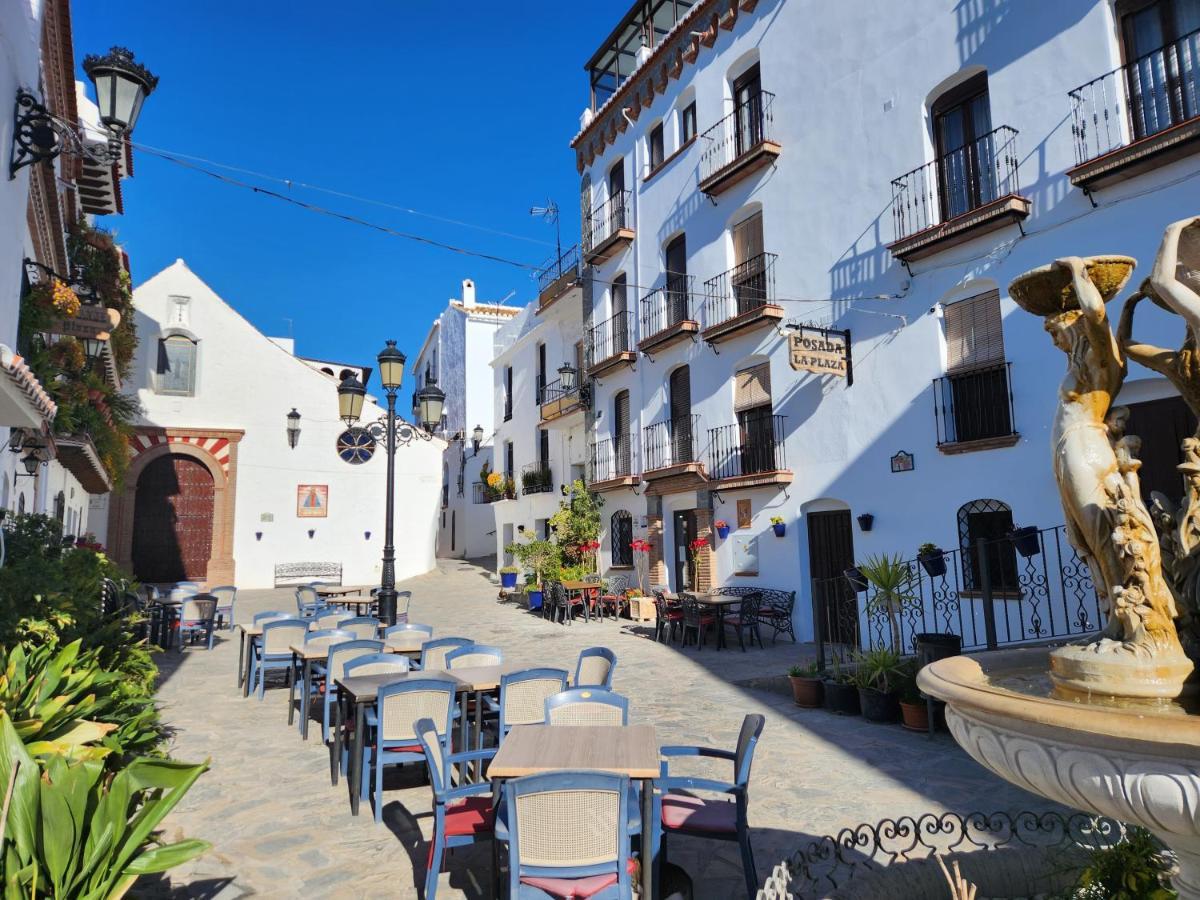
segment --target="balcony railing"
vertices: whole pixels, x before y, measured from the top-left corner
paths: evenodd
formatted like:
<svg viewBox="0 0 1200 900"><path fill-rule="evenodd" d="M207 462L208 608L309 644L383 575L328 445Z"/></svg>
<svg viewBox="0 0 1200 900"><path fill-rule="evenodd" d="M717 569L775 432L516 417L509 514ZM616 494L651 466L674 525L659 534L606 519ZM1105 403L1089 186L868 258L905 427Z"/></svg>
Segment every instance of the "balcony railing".
<svg viewBox="0 0 1200 900"><path fill-rule="evenodd" d="M631 433L618 436L614 438L597 441L593 444L591 457L592 469L591 482L602 482L635 475L634 449L636 442L636 434Z"/></svg>
<svg viewBox="0 0 1200 900"><path fill-rule="evenodd" d="M739 416L739 423L708 430L710 459L709 478L725 479L786 470L784 416L750 411Z"/></svg>
<svg viewBox="0 0 1200 900"><path fill-rule="evenodd" d="M628 212L631 193L628 189L612 195L597 207L584 220L582 241L584 253L590 253L618 234L623 229L632 229L632 219Z"/></svg>
<svg viewBox="0 0 1200 900"><path fill-rule="evenodd" d="M751 95L732 112L702 134L704 145L700 166L700 178L701 184L718 175L764 144L775 140L772 109L774 94L764 91Z"/></svg>
<svg viewBox="0 0 1200 900"><path fill-rule="evenodd" d="M546 292L562 279L570 279L578 277L580 260L579 247L575 245L549 261L536 272L540 294Z"/></svg>
<svg viewBox="0 0 1200 900"><path fill-rule="evenodd" d="M543 405L570 398L577 396L579 391L578 383L569 388L565 388L562 383L560 378L546 384L542 391L542 403ZM578 376L576 376L576 383L578 380Z"/></svg>
<svg viewBox="0 0 1200 900"><path fill-rule="evenodd" d="M1009 126L1002 126L989 133L893 180L892 211L897 241L966 214L1006 196L1019 194L1018 163L1016 143L1017 131Z"/></svg>
<svg viewBox="0 0 1200 900"><path fill-rule="evenodd" d="M643 339L649 338L682 322L695 319L695 277L677 273L667 273L664 285L652 291L641 299L643 328L642 333Z"/></svg>
<svg viewBox="0 0 1200 900"><path fill-rule="evenodd" d="M645 472L699 461L699 415L689 414L651 424L643 429L644 468Z"/></svg>
<svg viewBox="0 0 1200 900"><path fill-rule="evenodd" d="M1196 30L1161 48L1136 59L1069 92L1072 109L1072 132L1075 142L1077 163L1081 165L1135 141L1157 134L1200 115L1200 30Z"/></svg>
<svg viewBox="0 0 1200 900"><path fill-rule="evenodd" d="M705 282L704 323L707 328L775 302L774 266L777 254L762 253Z"/></svg>
<svg viewBox="0 0 1200 900"><path fill-rule="evenodd" d="M532 463L524 466L521 473L521 489L523 494L527 495L531 494L552 492L554 488L553 474L548 464L544 463Z"/></svg>
<svg viewBox="0 0 1200 900"><path fill-rule="evenodd" d="M1015 435L1013 402L1011 388L1011 363L1001 362L951 374L933 380L935 414L938 446L966 443Z"/></svg>
<svg viewBox="0 0 1200 900"><path fill-rule="evenodd" d="M588 368L623 353L633 351L635 342L634 320L632 311L623 311L599 323L591 329L591 341L587 361Z"/></svg>
<svg viewBox="0 0 1200 900"><path fill-rule="evenodd" d="M487 487L482 482L473 482L472 501L475 504L484 504L493 502L497 498L488 492Z"/></svg>

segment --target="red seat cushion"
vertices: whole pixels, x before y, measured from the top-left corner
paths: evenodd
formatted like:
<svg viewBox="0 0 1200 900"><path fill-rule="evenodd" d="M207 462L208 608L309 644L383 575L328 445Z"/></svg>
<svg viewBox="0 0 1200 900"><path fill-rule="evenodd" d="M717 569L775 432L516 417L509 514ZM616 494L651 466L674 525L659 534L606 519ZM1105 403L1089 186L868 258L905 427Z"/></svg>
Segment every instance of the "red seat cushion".
<svg viewBox="0 0 1200 900"><path fill-rule="evenodd" d="M460 799L447 805L445 816L445 834L449 836L472 835L491 832L493 828L493 814L492 799L490 795L479 795Z"/></svg>
<svg viewBox="0 0 1200 900"><path fill-rule="evenodd" d="M580 878L521 877L520 882L537 888L563 900L582 900L593 896L606 888L618 883L617 873L611 873ZM636 875L637 863L631 858L627 863L627 871L632 875Z"/></svg>
<svg viewBox="0 0 1200 900"><path fill-rule="evenodd" d="M384 746L384 752L393 753L412 753L423 754L423 747L419 744Z"/></svg>
<svg viewBox="0 0 1200 900"><path fill-rule="evenodd" d="M736 803L730 801L712 800L671 792L663 796L661 816L664 827L677 830L711 833L732 833L736 831Z"/></svg>

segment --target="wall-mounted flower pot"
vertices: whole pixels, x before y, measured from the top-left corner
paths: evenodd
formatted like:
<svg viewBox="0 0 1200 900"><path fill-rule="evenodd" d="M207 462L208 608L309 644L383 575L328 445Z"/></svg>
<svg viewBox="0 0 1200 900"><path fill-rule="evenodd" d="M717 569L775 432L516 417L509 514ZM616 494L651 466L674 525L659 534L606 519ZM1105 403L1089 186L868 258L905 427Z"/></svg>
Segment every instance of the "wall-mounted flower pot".
<svg viewBox="0 0 1200 900"><path fill-rule="evenodd" d="M936 578L944 576L948 570L943 551L939 551L935 553L924 553L919 555L918 559L922 567L930 577Z"/></svg>
<svg viewBox="0 0 1200 900"><path fill-rule="evenodd" d="M315 534L315 530L313 529L309 529L307 533L310 539L314 538Z"/></svg>
<svg viewBox="0 0 1200 900"><path fill-rule="evenodd" d="M775 536L781 538L785 536L786 532L786 523L774 523L772 525Z"/></svg>
<svg viewBox="0 0 1200 900"><path fill-rule="evenodd" d="M500 575L502 588L507 589L515 588L518 572L501 572Z"/></svg>
<svg viewBox="0 0 1200 900"><path fill-rule="evenodd" d="M868 587L867 579L857 567L851 567L844 570L844 576L856 593L861 593L866 591Z"/></svg>
<svg viewBox="0 0 1200 900"><path fill-rule="evenodd" d="M929 728L928 707L927 703L923 700L909 702L902 700L900 703L902 723L906 729L919 732L928 732Z"/></svg>
<svg viewBox="0 0 1200 900"><path fill-rule="evenodd" d="M794 700L797 705L804 708L821 708L823 701L823 683L821 679L815 677L789 676Z"/></svg>
<svg viewBox="0 0 1200 900"><path fill-rule="evenodd" d="M255 532L256 541L261 541L261 540L263 536L263 532L259 531L260 532Z"/></svg>
<svg viewBox="0 0 1200 900"><path fill-rule="evenodd" d="M1013 530L1010 535L1017 551L1023 558L1029 558L1040 553L1039 529L1035 526L1024 526Z"/></svg>
<svg viewBox="0 0 1200 900"><path fill-rule="evenodd" d="M842 715L859 715L861 711L858 689L854 685L831 681L824 681L823 686L823 707L828 711Z"/></svg>
<svg viewBox="0 0 1200 900"><path fill-rule="evenodd" d="M723 540L728 537L729 531L729 526L725 525L726 526L717 526L716 529L718 536Z"/></svg>
<svg viewBox="0 0 1200 900"><path fill-rule="evenodd" d="M368 541L370 540L371 536L371 531L365 531L364 534L364 539Z"/></svg>
<svg viewBox="0 0 1200 900"><path fill-rule="evenodd" d="M857 521L861 530L864 532L869 532L872 530L874 518L873 514L868 513L864 513L857 516Z"/></svg>
<svg viewBox="0 0 1200 900"><path fill-rule="evenodd" d="M528 608L531 610L541 610L543 603L543 592L539 590L540 591L527 591L526 593L528 604Z"/></svg>
<svg viewBox="0 0 1200 900"><path fill-rule="evenodd" d="M858 688L859 699L863 717L869 721L883 723L893 723L899 721L901 716L898 694L894 693L887 693L870 688Z"/></svg>

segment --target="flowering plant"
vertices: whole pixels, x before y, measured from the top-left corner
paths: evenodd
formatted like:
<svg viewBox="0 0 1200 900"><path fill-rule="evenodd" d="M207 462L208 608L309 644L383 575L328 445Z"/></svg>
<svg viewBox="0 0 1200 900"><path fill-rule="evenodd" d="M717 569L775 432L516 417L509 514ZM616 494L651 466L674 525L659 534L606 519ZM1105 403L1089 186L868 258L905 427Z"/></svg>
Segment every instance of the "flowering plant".
<svg viewBox="0 0 1200 900"><path fill-rule="evenodd" d="M772 516L770 519L770 523L773 525L777 525L784 524L784 518L780 516Z"/></svg>
<svg viewBox="0 0 1200 900"><path fill-rule="evenodd" d="M81 303L77 294L71 287L56 277L52 282L51 291L51 302L54 309L66 318L72 318L77 315L81 307Z"/></svg>
<svg viewBox="0 0 1200 900"><path fill-rule="evenodd" d="M649 565L648 555L652 546L648 540L636 539L630 543L631 550L635 553L634 560L638 578L639 594L644 595Z"/></svg>
<svg viewBox="0 0 1200 900"><path fill-rule="evenodd" d="M689 548L692 552L694 554L708 547L708 539L705 537L699 537L689 543Z"/></svg>
<svg viewBox="0 0 1200 900"><path fill-rule="evenodd" d="M724 528L729 528L728 524L725 520L721 519L716 519L713 526L719 529Z"/></svg>
<svg viewBox="0 0 1200 900"><path fill-rule="evenodd" d="M634 553L649 553L652 545L647 541L639 539L636 539L631 542L631 548Z"/></svg>
<svg viewBox="0 0 1200 900"><path fill-rule="evenodd" d="M493 488L499 488L503 486L504 482L504 476L498 472L492 472L487 477L487 484Z"/></svg>

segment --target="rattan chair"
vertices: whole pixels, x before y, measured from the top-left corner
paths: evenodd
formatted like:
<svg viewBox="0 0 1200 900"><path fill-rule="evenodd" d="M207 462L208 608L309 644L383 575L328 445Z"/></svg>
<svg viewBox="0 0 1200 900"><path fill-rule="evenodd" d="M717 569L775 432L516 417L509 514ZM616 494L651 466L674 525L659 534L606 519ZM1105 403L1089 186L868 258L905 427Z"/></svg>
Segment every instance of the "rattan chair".
<svg viewBox="0 0 1200 900"><path fill-rule="evenodd" d="M621 726L628 724L629 703L627 698L608 690L593 688L577 688L563 691L546 699L545 704L545 721L551 725L576 725Z"/></svg>
<svg viewBox="0 0 1200 900"><path fill-rule="evenodd" d="M448 653L462 647L473 645L473 640L462 637L445 637L424 642L421 647L421 653L420 664L412 667L424 670L447 670L446 657Z"/></svg>
<svg viewBox="0 0 1200 900"><path fill-rule="evenodd" d="M321 630L339 627L341 622L355 618L354 614L346 610L325 609L319 612L314 616L308 619L310 628L314 630Z"/></svg>
<svg viewBox="0 0 1200 900"><path fill-rule="evenodd" d="M398 624L403 623L407 623L410 605L411 605L412 591L399 591L397 594L395 622Z"/></svg>
<svg viewBox="0 0 1200 900"><path fill-rule="evenodd" d="M257 688L258 699L262 700L265 694L265 682L267 672L273 670L287 671L294 668L292 645L303 643L308 633L307 623L299 618L264 619L261 640L252 645L250 657L250 684L252 690Z"/></svg>
<svg viewBox="0 0 1200 900"><path fill-rule="evenodd" d="M177 623L178 635L177 649L182 652L184 645L192 643L197 636L204 636L207 650L213 647L217 598L207 594L197 594L184 599L181 604Z"/></svg>
<svg viewBox="0 0 1200 900"><path fill-rule="evenodd" d="M331 644L325 662L319 666L318 672L323 678L322 729L322 740L328 742L333 705L336 699L335 681L345 676L345 667L347 663L362 657L383 653L384 643L379 640L358 638L355 634L355 639Z"/></svg>
<svg viewBox="0 0 1200 900"><path fill-rule="evenodd" d="M304 617L312 617L325 608L324 603L317 593L315 587L308 585L301 585L296 587L294 592L296 600L298 613Z"/></svg>
<svg viewBox="0 0 1200 900"><path fill-rule="evenodd" d="M252 623L256 625L264 621L270 620L289 619L297 619L299 618L295 612L279 611L263 611L252 615Z"/></svg>
<svg viewBox="0 0 1200 900"><path fill-rule="evenodd" d="M217 598L218 602L216 607L217 627L230 630L234 627L234 607L236 602L237 588L232 585L222 585L211 588L207 593Z"/></svg>
<svg viewBox="0 0 1200 900"><path fill-rule="evenodd" d="M487 645L471 644L450 651L446 654L445 661L447 670L459 669L471 667L500 665L503 661L503 651L500 647Z"/></svg>
<svg viewBox="0 0 1200 900"><path fill-rule="evenodd" d="M395 674L399 675L406 674L410 671L409 660L405 655L382 652L363 654L345 662L343 666L343 677L353 677L375 675Z"/></svg>
<svg viewBox="0 0 1200 900"><path fill-rule="evenodd" d="M172 603L181 603L190 597L193 597L200 593L199 588L193 584L186 584L173 587L168 594L168 600Z"/></svg>
<svg viewBox="0 0 1200 900"><path fill-rule="evenodd" d="M509 897L514 899L555 897L632 898L627 801L629 780L626 776L589 772L563 771L514 779L506 783L504 801L509 840Z"/></svg>
<svg viewBox="0 0 1200 900"><path fill-rule="evenodd" d="M748 826L748 785L755 748L765 722L763 715L745 715L734 752L699 746L663 746L660 751L663 758L661 777L654 782L663 795L654 799L659 809L656 825L660 833L659 863L665 866L667 858L667 834L676 833L736 842L740 847L748 896L755 896L758 885ZM726 760L733 763L733 780L729 782L702 778L669 775L669 759L684 756L696 756ZM694 795L695 791L721 794L725 799L708 799Z"/></svg>
<svg viewBox="0 0 1200 900"><path fill-rule="evenodd" d="M406 622L396 624L386 628L384 632L385 639L395 634L403 632L421 632L431 639L434 631L433 626L415 623Z"/></svg>
<svg viewBox="0 0 1200 900"><path fill-rule="evenodd" d="M515 725L545 723L545 700L566 689L567 672L561 669L544 667L503 674L500 681L498 703L490 704L496 714L495 733L496 742L498 746Z"/></svg>
<svg viewBox="0 0 1200 900"><path fill-rule="evenodd" d="M763 600L762 594L756 593L751 593L744 596L735 613L727 614L724 618L723 624L727 628L731 628L736 632L741 650L745 651L745 636L749 634L751 646L756 639L760 648L764 647L759 629L760 617L760 611Z"/></svg>
<svg viewBox="0 0 1200 900"><path fill-rule="evenodd" d="M610 649L603 647L592 647L581 650L572 682L573 687L583 687L587 686L611 689L613 673L617 664L617 657Z"/></svg>
<svg viewBox="0 0 1200 900"><path fill-rule="evenodd" d="M472 762L489 759L496 753L494 748L455 753L449 753L434 721L423 717L415 725L416 738L424 753L434 800L434 818L432 839L427 860L425 900L435 900L438 879L446 849L472 844L478 840L491 838L493 834L494 812L492 801L493 785L487 781L452 787L451 768L456 765L463 767Z"/></svg>
<svg viewBox="0 0 1200 900"><path fill-rule="evenodd" d="M417 738L415 723L427 717L433 724L433 729L445 753L449 751L451 728L451 713L455 688L452 682L439 679L408 679L379 687L374 707L366 714L366 721L373 731L372 740L364 741L361 795L372 797L374 805L374 818L377 823L382 821L382 797L383 771L386 766L425 761L424 751Z"/></svg>
<svg viewBox="0 0 1200 900"><path fill-rule="evenodd" d="M359 639L368 640L377 638L379 634L380 622L377 618L366 616L355 616L338 622L337 627L354 633Z"/></svg>

